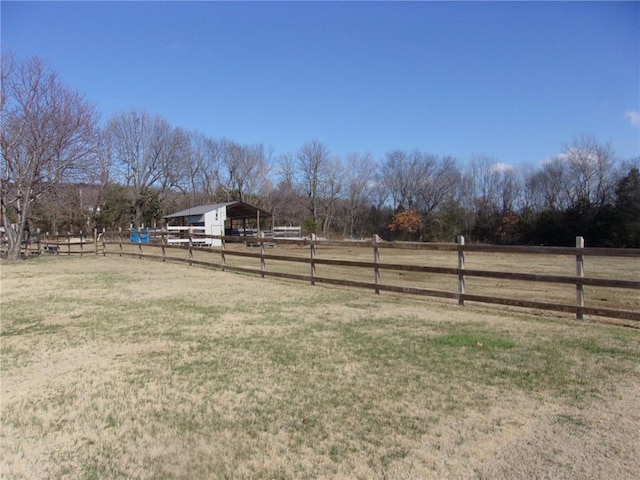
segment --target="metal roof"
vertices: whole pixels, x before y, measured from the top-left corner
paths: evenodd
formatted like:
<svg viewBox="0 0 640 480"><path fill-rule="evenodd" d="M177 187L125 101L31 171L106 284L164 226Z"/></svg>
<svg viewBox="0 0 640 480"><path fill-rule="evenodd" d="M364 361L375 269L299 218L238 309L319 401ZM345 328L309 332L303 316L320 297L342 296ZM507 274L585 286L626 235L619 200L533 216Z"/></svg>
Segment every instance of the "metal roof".
<svg viewBox="0 0 640 480"><path fill-rule="evenodd" d="M244 202L235 201L233 202L229 202L191 207L187 209L164 216L165 219L183 217L203 215L208 212L226 207L227 218L254 218L259 211L261 216L271 216L271 213Z"/></svg>

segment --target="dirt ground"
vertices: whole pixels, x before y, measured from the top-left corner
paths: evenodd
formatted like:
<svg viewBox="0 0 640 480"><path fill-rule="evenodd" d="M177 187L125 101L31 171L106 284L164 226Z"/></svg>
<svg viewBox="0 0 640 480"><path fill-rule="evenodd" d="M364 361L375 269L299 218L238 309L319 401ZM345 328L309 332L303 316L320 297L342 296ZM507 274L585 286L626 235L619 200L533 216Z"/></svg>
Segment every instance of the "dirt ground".
<svg viewBox="0 0 640 480"><path fill-rule="evenodd" d="M484 328L507 332L515 338L546 326L519 315L517 322L508 314L493 314L489 308L462 309L437 302L407 300L391 295L378 300L371 292L336 293L335 289L226 273L209 269L134 259L102 258L60 259L21 265L1 265L2 351L0 407L3 423L0 439L0 477L5 478L87 478L89 470L81 470L82 439L90 438L89 446L104 442L114 450L109 454L124 461L122 472L111 472L114 478L296 478L296 472L287 469L287 462L307 462L308 478L374 478L397 479L447 478L474 479L640 479L640 371L638 367L602 387L600 393L587 402L570 403L544 394L529 395L513 390L502 392L498 386L485 390L483 408L465 408L460 415L441 412L428 433L410 438L398 434L393 444L404 453L382 467L367 461L367 453L354 450L336 467L316 451L308 451L302 460L282 433L264 432L256 438L219 438L224 445L214 454L202 442L195 446L172 440L169 452L174 457L169 467L147 466L139 459L146 455L161 459L166 452L147 433L132 441L131 428L105 429L106 418L91 416L107 409L106 400L77 391L80 385L96 385L96 389L121 389L119 376L145 359L174 355L181 348L175 340L163 340L167 327L145 340L137 330L146 328L131 322L120 341L100 341L101 330L88 334L81 325L95 308L89 305L100 291L102 302L125 295L156 303L167 296L190 298L215 288L215 297L201 300L205 306L226 302L236 306L221 313L218 323L208 326L207 335L228 336L275 335L293 325L262 325L255 322L255 309L274 308L273 298L286 298L296 306L279 311L280 316L319 315L345 323L362 321L361 310L374 317L428 318L432 325L480 322ZM231 465L226 473L189 470L186 465L196 449L203 456L234 455L244 441L262 452L245 459L247 465ZM79 303L67 303L51 287L51 279L62 285L77 284ZM142 411L168 388L157 379L145 387ZM60 392L74 392L70 404L44 406L41 399L55 397ZM548 327L569 335L574 327L570 321L558 320L560 327L550 322ZM26 313L16 310L18 303L41 302ZM357 376L358 370L343 366L343 376ZM117 447L124 436L130 451L125 453ZM312 301L321 305L311 312L304 307ZM630 335L640 340L637 330L627 330ZM153 318L160 326L164 320L160 314ZM464 385L454 393L464 397ZM478 395L478 391L470 387L467 395ZM57 329L50 337L46 332L49 327ZM180 355L186 357L193 352L185 349ZM404 399L411 414L410 399Z"/></svg>

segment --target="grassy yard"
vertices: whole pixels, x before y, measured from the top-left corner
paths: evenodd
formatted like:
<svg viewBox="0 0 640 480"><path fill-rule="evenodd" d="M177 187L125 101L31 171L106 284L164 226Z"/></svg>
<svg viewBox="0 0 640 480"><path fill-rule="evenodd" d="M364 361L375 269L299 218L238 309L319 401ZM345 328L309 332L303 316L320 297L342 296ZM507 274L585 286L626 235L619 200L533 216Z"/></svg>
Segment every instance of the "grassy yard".
<svg viewBox="0 0 640 480"><path fill-rule="evenodd" d="M319 478L636 478L640 468L640 411L640 330L476 306L459 307L450 303L309 285L134 258L88 256L81 258L51 257L1 265L1 396L0 473L1 478L277 478L288 479Z"/></svg>
<svg viewBox="0 0 640 480"><path fill-rule="evenodd" d="M466 293L525 301L532 301L576 305L576 287L572 284L565 284L498 279L473 276L466 276ZM502 272L555 275L567 277L575 276L577 259L572 255L510 254L467 252L466 257L466 268ZM426 289L450 293L458 293L458 275L389 270L381 269L381 283L399 287ZM457 252L447 251L380 248L380 259L381 263L418 266L457 268ZM609 257L587 256L585 260L585 277L640 281L640 257ZM640 311L640 295L637 290L588 286L584 288L585 306L632 311ZM316 248L316 259L373 262L373 249L355 244L349 247L320 246ZM316 276L369 283L374 283L374 272L372 268L360 268L320 264L316 266ZM243 256L233 256L232 252L259 255L259 248L247 248L244 243L228 243L226 249L226 264L260 271L260 259ZM309 276L310 264L269 259L265 261L266 271ZM279 244L265 253L279 257L295 257L309 260L310 250L308 246L288 245ZM200 249L193 252L194 260L217 264L222 263L219 250ZM174 249L167 249L167 256L189 260L188 249ZM142 245L143 254L161 255L160 245ZM137 255L140 248L138 244L123 243L123 251ZM117 255L120 250L118 245L109 244L108 255Z"/></svg>

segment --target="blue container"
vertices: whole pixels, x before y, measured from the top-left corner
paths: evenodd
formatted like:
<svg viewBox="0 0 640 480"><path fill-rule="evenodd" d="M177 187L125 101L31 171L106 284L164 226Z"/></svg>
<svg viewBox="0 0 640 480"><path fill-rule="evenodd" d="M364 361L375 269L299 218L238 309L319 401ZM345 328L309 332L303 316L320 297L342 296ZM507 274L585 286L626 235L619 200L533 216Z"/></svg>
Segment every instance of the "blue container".
<svg viewBox="0 0 640 480"><path fill-rule="evenodd" d="M141 229L132 229L130 235L130 239L132 243L140 243L149 244L149 237L148 228L143 228Z"/></svg>

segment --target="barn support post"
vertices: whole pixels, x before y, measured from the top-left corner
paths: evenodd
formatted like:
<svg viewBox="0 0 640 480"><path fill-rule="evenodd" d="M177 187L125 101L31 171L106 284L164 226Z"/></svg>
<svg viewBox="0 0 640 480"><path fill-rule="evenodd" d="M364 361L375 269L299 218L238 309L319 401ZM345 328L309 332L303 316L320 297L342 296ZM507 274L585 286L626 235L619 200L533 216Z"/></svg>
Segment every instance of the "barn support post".
<svg viewBox="0 0 640 480"><path fill-rule="evenodd" d="M379 249L378 244L381 238L377 234L373 234L373 241L374 267L374 276L375 290L375 294L380 295L380 291L379 287L380 281L380 270L378 265L380 260L379 253Z"/></svg>
<svg viewBox="0 0 640 480"><path fill-rule="evenodd" d="M459 293L458 302L459 306L464 306L465 282L465 277L464 273L465 265L465 257L464 252L465 238L461 234L458 238L458 295Z"/></svg>
<svg viewBox="0 0 640 480"><path fill-rule="evenodd" d="M584 320L584 315L582 309L585 305L584 284L578 281L576 284L576 302L578 309L576 313L576 320ZM576 277L580 278L584 278L584 256L579 250L576 256ZM585 244L583 237L579 236L576 239L576 248L580 250L584 248Z"/></svg>
<svg viewBox="0 0 640 480"><path fill-rule="evenodd" d="M264 232L259 232L260 242L260 248L261 270L261 278L265 278L266 267L265 258L265 251ZM258 219L259 217L259 212L258 214Z"/></svg>
<svg viewBox="0 0 640 480"><path fill-rule="evenodd" d="M311 234L310 252L310 256L311 278L311 285L315 285L316 267L315 260L316 256L315 243L317 238L315 233Z"/></svg>

